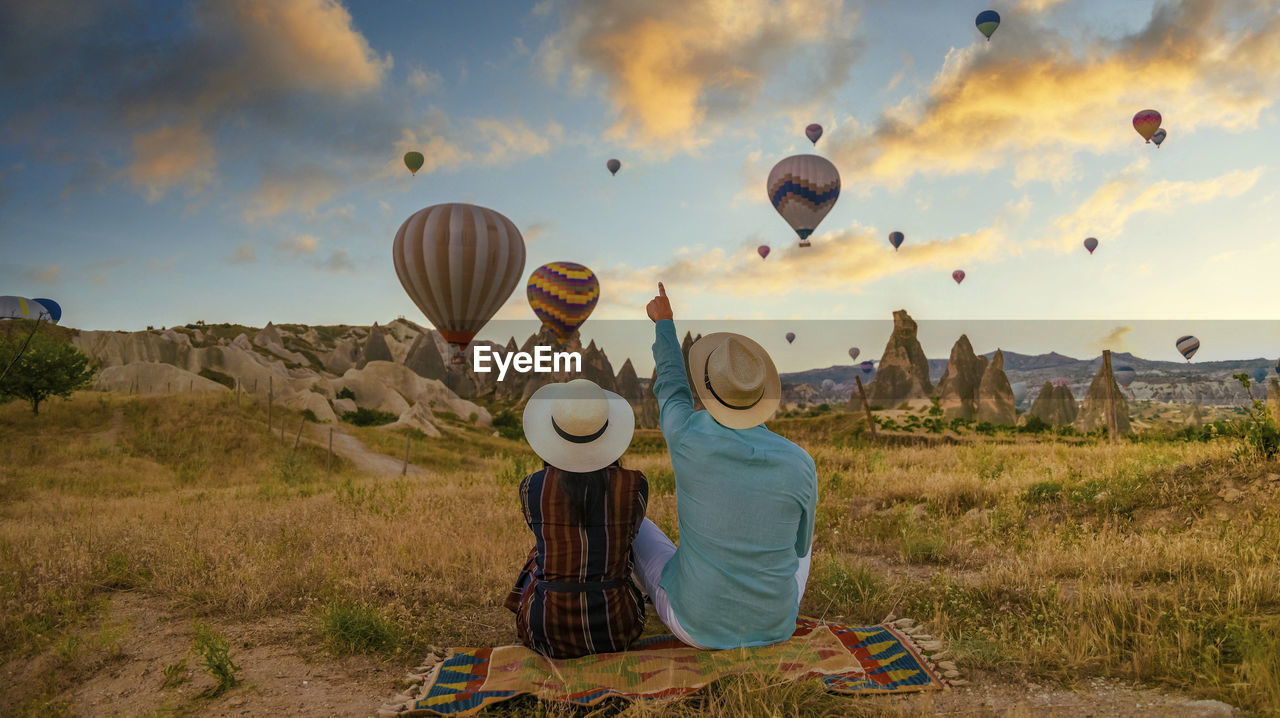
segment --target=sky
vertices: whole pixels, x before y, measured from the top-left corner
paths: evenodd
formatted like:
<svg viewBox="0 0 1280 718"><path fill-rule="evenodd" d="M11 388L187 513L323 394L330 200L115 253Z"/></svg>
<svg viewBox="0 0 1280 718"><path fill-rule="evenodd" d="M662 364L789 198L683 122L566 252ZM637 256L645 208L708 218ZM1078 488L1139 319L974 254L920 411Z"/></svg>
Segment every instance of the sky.
<svg viewBox="0 0 1280 718"><path fill-rule="evenodd" d="M878 358L892 310L907 309L918 322L982 323L974 348L1091 356L1103 345L1155 359L1178 359L1172 343L1185 325L1200 333L1200 360L1280 355L1277 99L1280 95L1280 0L941 0L904 3L821 0L542 0L535 2L240 0L151 2L52 0L0 4L0 293L58 298L70 327L133 330L192 322L364 324L401 317L427 322L399 285L389 253L396 229L410 214L433 203L470 202L496 209L519 226L527 246L526 274L547 261L576 261L599 275L602 300L581 333L645 368L651 335L640 320L658 279L667 285L681 326L703 331L744 319L787 370L838 363L852 342ZM825 155L841 171L842 195L805 250L765 198L764 179L777 160L805 151ZM534 321L520 286L481 337L502 341ZM1145 143L1129 124L1135 111L1158 108L1169 135L1161 149ZM1003 20L989 43L974 27L974 15L990 6ZM410 149L423 152L427 164L412 177L400 160ZM929 356L946 357L951 340L941 337L924 345ZM802 135L810 121L826 128L815 148ZM907 236L897 253L885 239L895 229ZM802 336L790 348L777 337L788 327ZM1080 245L1089 235L1101 241L1092 257ZM603 167L614 156L624 163L616 177ZM754 252L760 243L774 248L764 262Z"/></svg>

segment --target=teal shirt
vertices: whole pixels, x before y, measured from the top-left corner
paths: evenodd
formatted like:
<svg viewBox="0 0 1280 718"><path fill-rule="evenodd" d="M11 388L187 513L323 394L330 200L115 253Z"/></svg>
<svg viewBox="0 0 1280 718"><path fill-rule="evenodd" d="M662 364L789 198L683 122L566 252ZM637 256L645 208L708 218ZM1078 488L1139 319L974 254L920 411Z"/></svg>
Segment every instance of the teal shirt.
<svg viewBox="0 0 1280 718"><path fill-rule="evenodd" d="M795 580L800 558L810 552L817 497L816 465L805 450L762 426L737 431L718 424L707 411L694 411L680 344L671 319L656 322L656 339L653 349L658 374L653 389L660 406L660 423L674 467L680 539L676 553L664 569L660 584L667 593L678 622L696 642L711 648L765 645L788 639L794 632L798 608L798 589Z"/></svg>

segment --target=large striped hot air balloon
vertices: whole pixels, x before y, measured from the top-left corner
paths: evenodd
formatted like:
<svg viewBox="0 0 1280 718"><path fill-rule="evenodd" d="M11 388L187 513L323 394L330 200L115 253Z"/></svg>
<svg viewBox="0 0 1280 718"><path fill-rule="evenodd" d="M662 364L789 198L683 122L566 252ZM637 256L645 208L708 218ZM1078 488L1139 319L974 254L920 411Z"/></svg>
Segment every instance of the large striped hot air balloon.
<svg viewBox="0 0 1280 718"><path fill-rule="evenodd" d="M986 37L988 42L1000 23L1000 16L995 10L985 10L978 14L975 20L975 24L981 33Z"/></svg>
<svg viewBox="0 0 1280 718"><path fill-rule="evenodd" d="M769 174L766 185L768 197L775 210L783 217L800 238L800 246L811 246L808 238L833 207L839 195L840 187L840 177L834 165L824 158L816 155L795 155L784 159L777 163Z"/></svg>
<svg viewBox="0 0 1280 718"><path fill-rule="evenodd" d="M473 338L508 298L522 277L525 260L525 246L520 232L508 218L493 210L464 203L448 203L430 206L411 215L398 229L393 246L393 258L397 275L408 295L441 334L454 348L451 363L462 363L462 353Z"/></svg>
<svg viewBox="0 0 1280 718"><path fill-rule="evenodd" d="M17 296L0 296L0 319L43 319L47 321L54 321L48 308L38 301Z"/></svg>
<svg viewBox="0 0 1280 718"><path fill-rule="evenodd" d="M816 123L808 125L805 129L805 135L816 147L816 143L823 134L823 129L821 125Z"/></svg>
<svg viewBox="0 0 1280 718"><path fill-rule="evenodd" d="M889 234L889 241L896 252L905 240L905 235L900 231L894 231Z"/></svg>
<svg viewBox="0 0 1280 718"><path fill-rule="evenodd" d="M1189 363L1200 346L1200 342L1195 336L1187 335L1181 337L1176 341L1175 345L1177 349L1187 361Z"/></svg>
<svg viewBox="0 0 1280 718"><path fill-rule="evenodd" d="M1145 139L1147 143L1150 143L1155 133L1160 127L1162 120L1161 114L1155 110L1148 109L1140 111L1134 115L1132 123L1136 131Z"/></svg>
<svg viewBox="0 0 1280 718"><path fill-rule="evenodd" d="M600 293L599 282L593 272L583 265L571 262L551 262L540 267L531 274L527 286L527 296L531 307L542 323L562 341L567 340L589 316L598 302Z"/></svg>

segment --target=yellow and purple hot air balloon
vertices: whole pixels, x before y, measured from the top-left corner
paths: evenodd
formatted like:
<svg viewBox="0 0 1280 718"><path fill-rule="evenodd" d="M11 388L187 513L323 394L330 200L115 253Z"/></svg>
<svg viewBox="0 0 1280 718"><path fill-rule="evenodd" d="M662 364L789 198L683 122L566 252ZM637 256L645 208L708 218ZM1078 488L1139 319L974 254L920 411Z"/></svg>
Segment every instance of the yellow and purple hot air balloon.
<svg viewBox="0 0 1280 718"><path fill-rule="evenodd" d="M617 159L609 159L606 163L606 168L610 171L611 175L615 175L621 167L621 162Z"/></svg>
<svg viewBox="0 0 1280 718"><path fill-rule="evenodd" d="M1140 111L1134 115L1132 122L1134 129L1145 139L1147 143L1150 143L1154 135L1160 128L1162 121L1162 116L1158 111L1150 109Z"/></svg>
<svg viewBox="0 0 1280 718"><path fill-rule="evenodd" d="M905 235L900 231L894 231L889 234L888 238L890 243L894 248L896 252L905 240Z"/></svg>
<svg viewBox="0 0 1280 718"><path fill-rule="evenodd" d="M820 139L823 134L823 129L821 125L816 123L811 123L805 129L805 135L816 147L816 142Z"/></svg>
<svg viewBox="0 0 1280 718"><path fill-rule="evenodd" d="M1093 237L1089 237L1084 240L1083 244L1090 254L1093 254L1097 247L1099 243L1097 239Z"/></svg>
<svg viewBox="0 0 1280 718"><path fill-rule="evenodd" d="M530 306L541 321L561 341L567 340L587 319L599 300L600 290L598 279L592 271L583 265L571 262L551 262L540 267L531 274L527 286L527 295Z"/></svg>
<svg viewBox="0 0 1280 718"><path fill-rule="evenodd" d="M411 172L411 174L416 175L416 172L421 169L425 161L424 155L416 151L410 151L405 154L403 159L405 165Z"/></svg>
<svg viewBox="0 0 1280 718"><path fill-rule="evenodd" d="M985 10L978 14L975 20L975 25L986 38L989 43L992 35L998 27L1001 19L999 14L993 10Z"/></svg>
<svg viewBox="0 0 1280 718"><path fill-rule="evenodd" d="M951 275L954 281L958 284L962 283L966 276L965 270L956 269Z"/></svg>
<svg viewBox="0 0 1280 718"><path fill-rule="evenodd" d="M1187 335L1179 338L1175 343L1176 348L1189 363L1194 355L1198 350L1200 346L1200 342L1195 336Z"/></svg>
<svg viewBox="0 0 1280 718"><path fill-rule="evenodd" d="M393 246L393 259L397 275L408 295L454 349L450 362L457 364L463 363L462 353L481 329L509 297L521 278L525 262L525 245L519 230L508 218L491 209L463 203L448 203L427 207L411 215L398 229Z"/></svg>
<svg viewBox="0 0 1280 718"><path fill-rule="evenodd" d="M795 155L782 160L775 165L767 179L766 188L769 199L775 209L798 235L802 247L810 246L809 237L818 225L834 206L840 192L840 176L834 165L825 158L815 155Z"/></svg>

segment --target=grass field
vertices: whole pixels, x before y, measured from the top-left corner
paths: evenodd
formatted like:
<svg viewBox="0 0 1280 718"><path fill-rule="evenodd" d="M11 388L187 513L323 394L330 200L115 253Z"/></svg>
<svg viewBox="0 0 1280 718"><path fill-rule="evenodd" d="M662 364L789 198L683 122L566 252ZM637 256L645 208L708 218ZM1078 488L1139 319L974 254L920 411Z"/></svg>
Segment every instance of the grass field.
<svg viewBox="0 0 1280 718"><path fill-rule="evenodd" d="M299 415L286 416L287 439L267 430L261 409L210 396L133 397L85 392L33 418L16 402L0 406L0 681L0 715L194 715L241 705L266 710L287 686L271 683L298 665L364 693L327 696L337 714L354 705L370 715L429 646L496 644L514 640L514 620L500 602L531 544L519 513L516 484L537 465L525 446L458 423L443 440L416 439L410 461L428 471L404 480L364 476L340 459L326 475L324 450L307 444L290 449ZM1035 438L934 446L869 446L856 435L857 416L780 420L774 429L807 447L819 467L820 497L814 568L803 607L809 615L857 623L878 621L891 613L923 621L946 640L972 684L1076 686L1097 678L1117 679L1187 696L1219 699L1262 715L1280 710L1280 465L1242 457L1238 442L1061 443ZM669 715L920 713L920 704L832 697L813 685L777 685L749 676L656 712ZM674 482L660 436L641 431L623 463L646 472L653 492L649 516L675 536ZM404 436L366 428L350 432L371 448L400 458ZM142 676L113 699L106 688L113 675ZM526 701L503 712L544 710Z"/></svg>

